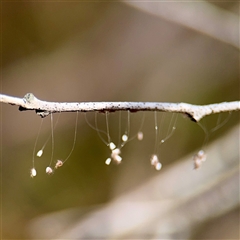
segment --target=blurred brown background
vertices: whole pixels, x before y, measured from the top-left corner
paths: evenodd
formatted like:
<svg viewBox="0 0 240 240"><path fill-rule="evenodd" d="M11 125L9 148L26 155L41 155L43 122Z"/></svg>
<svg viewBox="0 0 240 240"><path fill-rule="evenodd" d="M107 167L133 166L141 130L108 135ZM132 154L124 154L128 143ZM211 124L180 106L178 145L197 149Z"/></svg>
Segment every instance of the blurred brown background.
<svg viewBox="0 0 240 240"><path fill-rule="evenodd" d="M32 179L28 176L32 165L32 156L34 144L41 120L34 112L18 112L17 107L1 104L1 163L2 239L96 239L101 238L114 239L239 239L239 125L239 113L233 113L226 125L212 134L207 147L208 160L199 171L193 171L191 158L194 153L201 149L204 139L204 132L197 124L179 116L175 133L160 149L163 170L156 172L150 165L149 160L154 148L154 113L146 113L143 130L145 139L141 142L131 141L122 150L123 164L106 166L104 162L109 155L109 151L99 138L97 133L87 126L83 114L79 114L77 141L73 154L66 164L50 177L45 174L45 167L49 164L51 153L50 141L42 158L36 159L37 177ZM2 62L1 93L22 97L30 91L40 99L52 101L153 101L186 102L196 104L205 104L239 99L239 48L236 44L239 40L239 2L210 3L206 2L147 3L101 2L36 2L1 2ZM76 113L62 113L54 131L55 141L54 160L67 156L72 146L74 132ZM50 134L50 116L43 120L37 146L38 150ZM133 135L141 123L142 113L131 114ZM203 125L210 129L216 125L219 116L212 116L203 120ZM110 123L113 129L118 129L117 114L110 114ZM99 128L104 129L104 116L99 114ZM163 128L167 129L171 114L166 114L166 120ZM94 114L87 114L89 121L94 123ZM126 115L122 115L122 121L126 121ZM222 120L228 115L222 114Z"/></svg>

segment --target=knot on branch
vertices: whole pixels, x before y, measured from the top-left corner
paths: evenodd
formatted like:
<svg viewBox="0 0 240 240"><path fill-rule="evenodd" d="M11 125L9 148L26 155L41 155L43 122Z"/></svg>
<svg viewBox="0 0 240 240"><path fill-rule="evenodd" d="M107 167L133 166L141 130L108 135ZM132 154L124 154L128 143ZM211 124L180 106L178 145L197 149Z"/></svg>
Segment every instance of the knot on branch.
<svg viewBox="0 0 240 240"><path fill-rule="evenodd" d="M35 110L36 114L41 117L43 118L49 115L50 113L49 111L43 110L41 109L41 105L39 108L39 102L42 102L37 98L35 97L33 93L27 93L23 98L24 105L23 106L19 106L19 110L22 111L31 110Z"/></svg>
<svg viewBox="0 0 240 240"><path fill-rule="evenodd" d="M27 103L31 104L33 101L34 103L34 101L36 97L31 93L27 93L24 97L23 100L26 104Z"/></svg>
<svg viewBox="0 0 240 240"><path fill-rule="evenodd" d="M31 105L34 105L34 103L36 99L36 97L31 93L27 93L23 98L24 105L20 105L19 107L19 111L25 111L30 109L34 109L34 107L31 108Z"/></svg>

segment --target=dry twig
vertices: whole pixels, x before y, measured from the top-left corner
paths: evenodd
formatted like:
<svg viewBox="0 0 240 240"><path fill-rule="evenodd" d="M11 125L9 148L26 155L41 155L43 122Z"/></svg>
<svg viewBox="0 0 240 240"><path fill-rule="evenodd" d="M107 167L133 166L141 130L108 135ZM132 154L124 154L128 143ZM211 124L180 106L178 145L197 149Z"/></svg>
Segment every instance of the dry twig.
<svg viewBox="0 0 240 240"><path fill-rule="evenodd" d="M31 93L27 93L23 98L19 98L6 95L0 94L0 102L19 106L19 111L30 110L35 110L38 115L42 117L45 117L51 113L62 112L104 112L124 111L128 110L132 112L143 111L157 111L178 113L182 113L187 115L194 121L198 122L204 117L208 115L224 112L236 111L240 111L240 101L224 102L215 104L203 105L194 105L186 103L179 103L157 102L49 102L40 100Z"/></svg>

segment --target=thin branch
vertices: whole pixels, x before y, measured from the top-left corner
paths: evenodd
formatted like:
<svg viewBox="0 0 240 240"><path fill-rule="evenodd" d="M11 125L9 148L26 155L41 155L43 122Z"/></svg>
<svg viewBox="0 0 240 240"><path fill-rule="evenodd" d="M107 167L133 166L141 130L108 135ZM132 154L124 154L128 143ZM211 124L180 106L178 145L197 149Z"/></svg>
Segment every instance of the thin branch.
<svg viewBox="0 0 240 240"><path fill-rule="evenodd" d="M226 102L216 104L202 105L194 105L186 103L179 103L157 102L49 102L40 100L31 93L27 93L23 98L19 98L6 95L0 94L0 102L19 106L19 111L30 110L35 110L38 115L42 117L45 117L51 113L62 112L105 112L124 111L128 110L132 112L143 111L157 111L178 113L182 113L187 115L194 121L198 122L204 117L208 115L224 112L236 111L240 111L240 101Z"/></svg>

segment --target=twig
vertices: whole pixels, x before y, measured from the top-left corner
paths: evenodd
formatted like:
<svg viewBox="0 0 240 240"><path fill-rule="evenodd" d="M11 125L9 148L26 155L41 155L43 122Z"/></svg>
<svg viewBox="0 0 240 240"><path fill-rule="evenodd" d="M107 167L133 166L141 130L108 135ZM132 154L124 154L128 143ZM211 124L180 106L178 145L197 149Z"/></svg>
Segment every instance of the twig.
<svg viewBox="0 0 240 240"><path fill-rule="evenodd" d="M40 100L31 93L27 93L23 98L19 98L6 95L0 94L0 102L19 106L19 111L30 110L35 110L38 115L42 117L45 117L51 113L62 112L104 112L124 111L128 110L132 112L143 111L157 111L178 113L182 113L188 115L193 121L198 122L204 117L208 115L224 112L236 111L240 111L240 101L224 102L216 104L202 105L194 105L186 103L179 103L157 102L49 102Z"/></svg>

